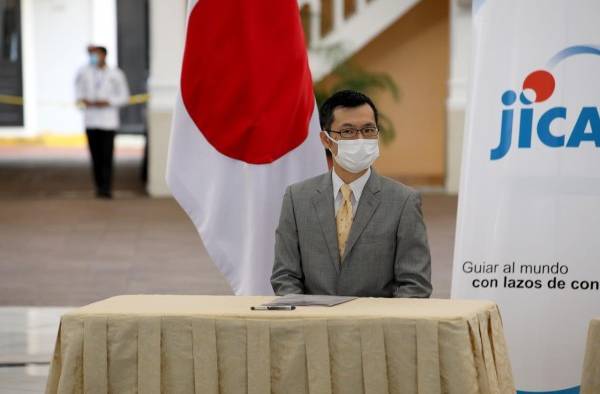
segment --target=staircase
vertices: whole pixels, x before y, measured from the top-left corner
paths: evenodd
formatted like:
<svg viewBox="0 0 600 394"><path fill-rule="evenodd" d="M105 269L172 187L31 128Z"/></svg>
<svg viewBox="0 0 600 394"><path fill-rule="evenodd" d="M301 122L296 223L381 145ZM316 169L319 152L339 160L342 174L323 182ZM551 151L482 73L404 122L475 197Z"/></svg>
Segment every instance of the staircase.
<svg viewBox="0 0 600 394"><path fill-rule="evenodd" d="M332 71L335 66L344 61L361 49L390 26L420 0L298 0L305 27L309 51L309 61L314 81L319 81Z"/></svg>

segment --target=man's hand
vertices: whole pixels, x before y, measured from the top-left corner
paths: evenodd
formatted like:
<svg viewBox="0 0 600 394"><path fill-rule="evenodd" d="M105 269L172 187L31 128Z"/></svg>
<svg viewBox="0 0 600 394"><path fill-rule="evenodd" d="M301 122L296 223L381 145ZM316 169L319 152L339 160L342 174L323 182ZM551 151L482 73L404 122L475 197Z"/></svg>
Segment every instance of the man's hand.
<svg viewBox="0 0 600 394"><path fill-rule="evenodd" d="M111 104L109 102L105 100L100 100L102 101L95 101L93 104L93 106L100 107L100 108L107 107Z"/></svg>
<svg viewBox="0 0 600 394"><path fill-rule="evenodd" d="M79 102L83 103L86 107L96 107L101 108L110 106L110 104L108 101L104 100L96 101L92 101L84 99Z"/></svg>

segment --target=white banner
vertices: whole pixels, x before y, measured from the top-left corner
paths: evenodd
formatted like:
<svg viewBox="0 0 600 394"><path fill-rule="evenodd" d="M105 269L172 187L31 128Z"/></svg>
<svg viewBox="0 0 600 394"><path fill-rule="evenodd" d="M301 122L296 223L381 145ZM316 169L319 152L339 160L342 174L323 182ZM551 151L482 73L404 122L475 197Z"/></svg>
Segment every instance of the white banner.
<svg viewBox="0 0 600 394"><path fill-rule="evenodd" d="M600 316L600 25L600 0L473 0L474 33L474 66L465 140L459 202L452 291L452 298L479 298L496 300L501 309L516 385L520 393L578 393L588 324L591 318Z"/></svg>

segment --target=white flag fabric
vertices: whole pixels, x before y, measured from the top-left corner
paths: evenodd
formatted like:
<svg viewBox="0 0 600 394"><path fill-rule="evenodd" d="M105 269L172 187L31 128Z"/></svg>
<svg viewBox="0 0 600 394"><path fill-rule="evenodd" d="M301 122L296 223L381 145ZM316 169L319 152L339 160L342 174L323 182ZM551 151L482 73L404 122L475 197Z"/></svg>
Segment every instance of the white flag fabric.
<svg viewBox="0 0 600 394"><path fill-rule="evenodd" d="M285 186L328 171L324 151L319 139L320 128L298 8L296 0L282 0L265 2L222 0L204 0L190 3L180 92L175 108L166 179L174 196L194 223L211 258L230 283L237 295L273 295L269 280L273 263L275 233Z"/></svg>
<svg viewBox="0 0 600 394"><path fill-rule="evenodd" d="M600 316L600 148L600 23L600 2L595 0L474 0L474 67L464 146L453 273L452 298L492 298L500 305L518 393L578 393L589 319Z"/></svg>

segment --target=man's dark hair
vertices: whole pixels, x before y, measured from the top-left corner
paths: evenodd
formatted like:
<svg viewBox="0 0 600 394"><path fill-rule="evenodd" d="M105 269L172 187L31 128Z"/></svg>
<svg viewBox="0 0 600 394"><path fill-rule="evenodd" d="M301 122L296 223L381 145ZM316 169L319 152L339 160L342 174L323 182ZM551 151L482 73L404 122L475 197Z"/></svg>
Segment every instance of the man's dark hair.
<svg viewBox="0 0 600 394"><path fill-rule="evenodd" d="M107 54L107 48L103 46L97 46L96 45L95 50L101 52L106 56Z"/></svg>
<svg viewBox="0 0 600 394"><path fill-rule="evenodd" d="M343 90L335 93L322 103L320 110L320 124L322 130L329 130L334 120L334 110L339 107L352 108L358 107L367 104L372 108L376 124L378 123L378 112L374 104L370 98L362 93L352 90Z"/></svg>

